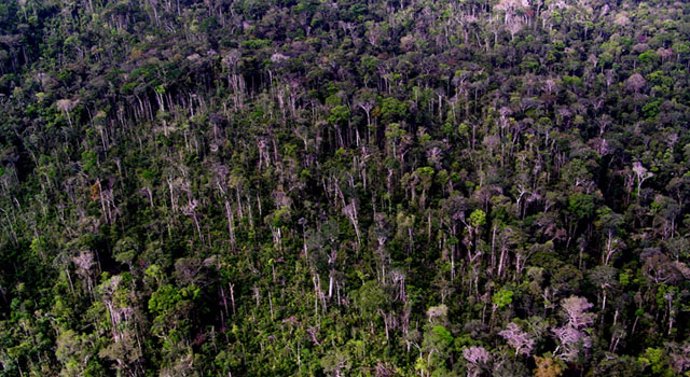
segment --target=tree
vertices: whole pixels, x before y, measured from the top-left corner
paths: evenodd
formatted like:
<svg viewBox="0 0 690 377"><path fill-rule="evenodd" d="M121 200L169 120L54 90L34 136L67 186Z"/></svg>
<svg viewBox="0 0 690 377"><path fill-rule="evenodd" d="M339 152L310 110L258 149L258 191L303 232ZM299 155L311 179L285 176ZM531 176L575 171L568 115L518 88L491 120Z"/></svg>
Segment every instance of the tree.
<svg viewBox="0 0 690 377"><path fill-rule="evenodd" d="M566 361L573 362L581 355L582 351L587 351L592 345L592 339L584 330L594 322L594 315L587 311L594 306L584 298L575 296L571 296L561 301L561 306L566 322L563 326L552 329L559 345L554 353L562 359Z"/></svg>
<svg viewBox="0 0 690 377"><path fill-rule="evenodd" d="M534 348L535 341L529 334L524 332L516 323L512 322L507 325L506 329L503 330L498 334L505 339L511 347L515 349L515 355L522 354L528 356L530 356Z"/></svg>
<svg viewBox="0 0 690 377"><path fill-rule="evenodd" d="M485 368L490 361L491 360L491 356L488 351L484 348L479 346L474 346L463 349L463 358L467 361L468 365L468 376L479 376L483 368Z"/></svg>
<svg viewBox="0 0 690 377"><path fill-rule="evenodd" d="M537 367L534 371L535 377L558 377L562 375L564 369L559 362L559 361L548 356L541 357L535 356L535 360Z"/></svg>
<svg viewBox="0 0 690 377"><path fill-rule="evenodd" d="M626 81L626 86L627 90L635 93L639 93L643 89L644 89L647 83L644 77L640 73L635 73L629 77Z"/></svg>
<svg viewBox="0 0 690 377"><path fill-rule="evenodd" d="M398 0L374 1L129 1L16 1L0 1L0 314L0 375L37 376L252 375L492 376L557 375L666 375L687 373L690 210L690 121L690 1Z"/></svg>

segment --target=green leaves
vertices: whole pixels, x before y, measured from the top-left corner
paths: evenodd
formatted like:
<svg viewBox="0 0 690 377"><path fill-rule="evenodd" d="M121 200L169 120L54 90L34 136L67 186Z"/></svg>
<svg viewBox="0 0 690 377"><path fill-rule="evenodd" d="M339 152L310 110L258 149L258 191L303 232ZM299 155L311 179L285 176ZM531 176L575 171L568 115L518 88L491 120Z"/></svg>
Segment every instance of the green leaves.
<svg viewBox="0 0 690 377"><path fill-rule="evenodd" d="M97 160L97 154L93 151L88 150L81 153L82 160L82 166L84 171L88 174L92 176L96 174Z"/></svg>
<svg viewBox="0 0 690 377"><path fill-rule="evenodd" d="M182 292L175 287L169 284L167 284L162 286L152 294L148 302L148 308L153 314L158 315L164 314L174 309L176 306L183 298Z"/></svg>
<svg viewBox="0 0 690 377"><path fill-rule="evenodd" d="M651 50L647 50L639 54L638 58L642 64L649 65L655 63L659 58L657 54L655 52Z"/></svg>
<svg viewBox="0 0 690 377"><path fill-rule="evenodd" d="M372 280L365 283L360 287L357 293L357 300L356 302L361 314L365 318L371 318L376 315L379 309L383 308L387 301L385 293L378 284L377 282Z"/></svg>
<svg viewBox="0 0 690 377"><path fill-rule="evenodd" d="M582 220L587 219L593 216L595 207L594 199L591 195L582 193L576 193L569 196L568 199L568 211L578 220Z"/></svg>
<svg viewBox="0 0 690 377"><path fill-rule="evenodd" d="M469 223L472 227L477 228L478 228L486 224L486 214L483 210L479 209L475 209L470 215L469 219Z"/></svg>
<svg viewBox="0 0 690 377"><path fill-rule="evenodd" d="M565 75L567 76L563 76L562 80L563 84L564 85L573 89L581 87L583 84L583 82L581 78L576 76L571 76Z"/></svg>
<svg viewBox="0 0 690 377"><path fill-rule="evenodd" d="M652 375L657 376L671 377L677 374L670 368L668 358L666 353L663 349L650 347L646 349L644 354L638 358L638 362L647 367L652 373Z"/></svg>
<svg viewBox="0 0 690 377"><path fill-rule="evenodd" d="M379 114L385 123L392 122L403 120L407 115L407 106L401 101L395 98L391 97L387 97L382 100L378 114Z"/></svg>
<svg viewBox="0 0 690 377"><path fill-rule="evenodd" d="M441 325L434 325L431 330L436 341L445 348L445 347L449 347L452 343L454 339L450 331L445 327Z"/></svg>
<svg viewBox="0 0 690 377"><path fill-rule="evenodd" d="M495 1L493 6L477 6L477 2L425 1L352 2L247 0L194 2L128 1L18 1L0 3L0 156L0 363L8 375L358 375L527 375L536 364L538 375L663 375L675 365L677 374L689 373L677 359L690 337L687 305L688 163L690 159L688 75L690 3L682 1L610 1L605 12L598 6L531 9L518 1ZM557 303L574 294L587 302L587 326L563 327ZM535 355L519 345L533 338Z"/></svg>
<svg viewBox="0 0 690 377"><path fill-rule="evenodd" d="M244 41L241 43L242 47L249 49L259 49L267 47L271 45L271 41L267 39L261 39L257 38L255 39L251 39Z"/></svg>
<svg viewBox="0 0 690 377"><path fill-rule="evenodd" d="M642 110L646 118L649 119L656 117L659 114L661 105L664 101L660 99L656 99L649 102L643 106Z"/></svg>
<svg viewBox="0 0 690 377"><path fill-rule="evenodd" d="M337 105L331 109L330 114L328 118L329 123L337 125L341 125L345 124L349 121L350 117L350 110L345 106L341 105Z"/></svg>
<svg viewBox="0 0 690 377"><path fill-rule="evenodd" d="M511 290L502 288L492 295L492 302L497 308L502 309L509 305L513 302L513 298L514 292Z"/></svg>

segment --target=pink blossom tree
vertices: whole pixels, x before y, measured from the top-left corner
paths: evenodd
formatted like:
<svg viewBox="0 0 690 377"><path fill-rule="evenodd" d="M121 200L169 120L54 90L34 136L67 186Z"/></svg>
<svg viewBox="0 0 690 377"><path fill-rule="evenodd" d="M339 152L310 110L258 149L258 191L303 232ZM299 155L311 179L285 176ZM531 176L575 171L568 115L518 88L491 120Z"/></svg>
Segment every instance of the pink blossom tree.
<svg viewBox="0 0 690 377"><path fill-rule="evenodd" d="M534 347L535 341L531 335L520 328L520 326L513 322L510 322L504 331L499 332L499 335L505 339L511 347L515 349L515 355L522 354L528 356L530 355Z"/></svg>
<svg viewBox="0 0 690 377"><path fill-rule="evenodd" d="M468 363L468 377L475 377L481 375L481 369L486 366L489 362L491 358L490 353L484 348L480 346L472 346L474 347L465 348L463 351L463 356Z"/></svg>
<svg viewBox="0 0 690 377"><path fill-rule="evenodd" d="M575 361L582 351L591 348L592 344L591 338L585 330L594 322L594 314L587 311L594 306L584 298L576 296L572 296L563 300L561 305L566 322L563 326L551 329L559 344L553 354L566 361Z"/></svg>

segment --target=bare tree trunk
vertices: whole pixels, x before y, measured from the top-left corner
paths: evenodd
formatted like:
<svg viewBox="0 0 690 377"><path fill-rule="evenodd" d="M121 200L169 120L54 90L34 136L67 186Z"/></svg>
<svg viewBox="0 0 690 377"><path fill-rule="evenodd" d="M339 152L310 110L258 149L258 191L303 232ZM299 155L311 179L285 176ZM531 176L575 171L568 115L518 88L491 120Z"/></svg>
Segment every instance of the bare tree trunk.
<svg viewBox="0 0 690 377"><path fill-rule="evenodd" d="M233 315L237 314L236 313L236 308L234 292L234 284L232 283L228 283L229 288L230 290L230 294L232 309Z"/></svg>
<svg viewBox="0 0 690 377"><path fill-rule="evenodd" d="M228 229L230 241L230 243L233 249L234 249L236 244L234 228L234 217L231 206L228 200L225 200L225 205L226 215L228 223Z"/></svg>

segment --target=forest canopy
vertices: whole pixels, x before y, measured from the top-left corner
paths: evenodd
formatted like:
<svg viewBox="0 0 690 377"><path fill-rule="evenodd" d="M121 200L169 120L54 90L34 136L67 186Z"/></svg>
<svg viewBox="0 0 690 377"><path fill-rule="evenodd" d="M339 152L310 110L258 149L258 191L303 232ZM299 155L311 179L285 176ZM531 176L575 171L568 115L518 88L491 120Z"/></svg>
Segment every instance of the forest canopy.
<svg viewBox="0 0 690 377"><path fill-rule="evenodd" d="M690 376L690 2L665 0L341 0L7 0L0 2L0 376L555 376Z"/></svg>

